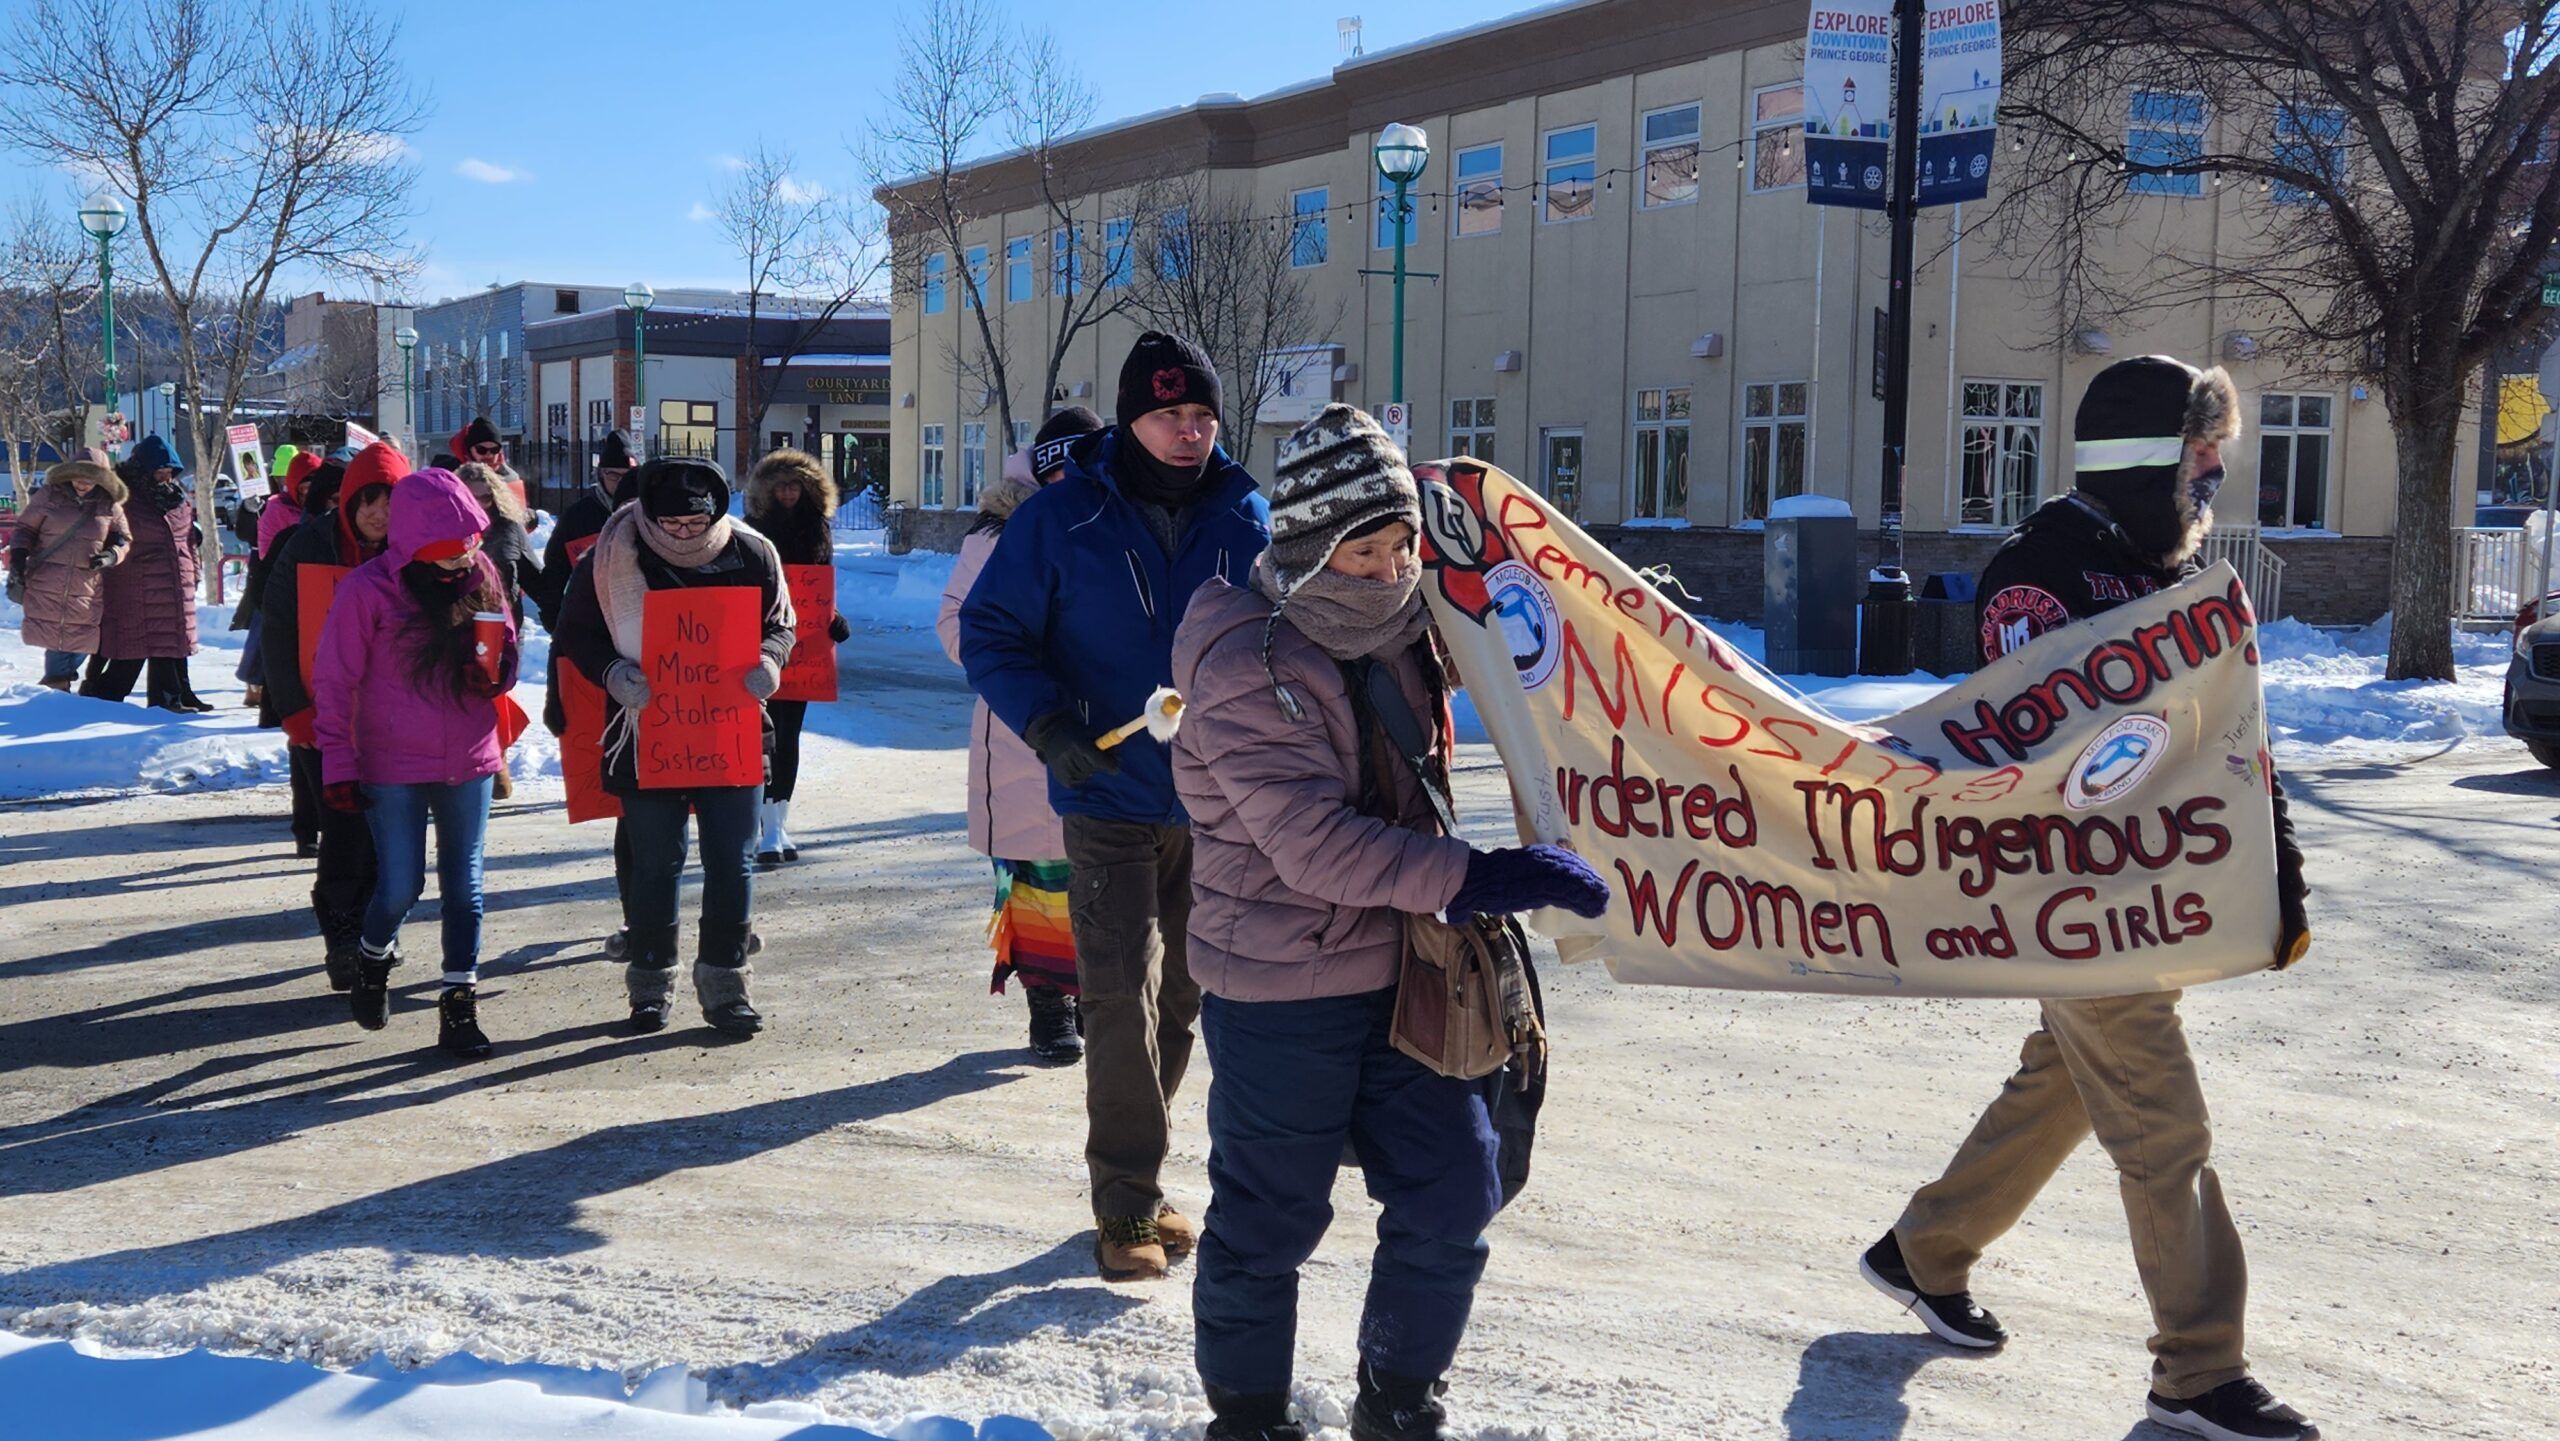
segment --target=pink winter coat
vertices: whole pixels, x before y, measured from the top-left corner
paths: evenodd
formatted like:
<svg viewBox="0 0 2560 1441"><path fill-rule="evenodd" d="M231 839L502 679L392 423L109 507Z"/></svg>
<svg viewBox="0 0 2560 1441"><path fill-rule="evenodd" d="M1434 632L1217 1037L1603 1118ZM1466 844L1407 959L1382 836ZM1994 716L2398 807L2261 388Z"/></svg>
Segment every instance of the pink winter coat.
<svg viewBox="0 0 2560 1441"><path fill-rule="evenodd" d="M1192 821L1194 903L1188 926L1189 968L1203 990L1231 1001L1282 1001L1367 993L1395 983L1403 951L1403 913L1434 914L1445 908L1464 882L1470 848L1443 836L1420 785L1401 762L1393 767L1399 826L1358 812L1360 756L1356 718L1340 668L1281 615L1267 672L1260 652L1272 604L1259 593L1215 578L1196 592L1174 640L1172 678L1188 704L1173 750L1175 787ZM1392 662L1415 714L1429 725L1434 702L1419 662L1409 651ZM1273 676L1291 689L1307 716L1291 721L1274 697Z"/></svg>
<svg viewBox="0 0 2560 1441"><path fill-rule="evenodd" d="M301 523L304 513L301 507L291 495L281 492L270 495L259 516L255 552L261 558L268 556L277 542Z"/></svg>
<svg viewBox="0 0 2560 1441"><path fill-rule="evenodd" d="M123 486L102 468L90 472L105 479L83 500L68 479L54 478L35 490L25 510L17 516L9 543L13 564L29 567L21 637L28 646L85 655L97 651L104 605L105 573L93 563L101 549L112 549L120 560L131 537L119 501Z"/></svg>
<svg viewBox="0 0 2560 1441"><path fill-rule="evenodd" d="M373 784L459 783L497 772L503 763L495 698L457 694L438 679L421 688L412 671L408 631L418 608L399 582L400 571L420 548L436 541L478 536L488 518L460 480L446 470L430 469L411 473L393 486L385 552L355 569L342 583L321 634L310 680L315 709L314 736L322 753L324 785L353 780ZM502 618L507 636L500 674L509 688L515 682L520 647L512 611L503 602L491 608ZM474 562L487 587L503 594L493 565L483 555Z"/></svg>
<svg viewBox="0 0 2560 1441"><path fill-rule="evenodd" d="M104 573L103 608L96 653L111 661L191 657L197 647L197 585L200 577L195 506L183 498L164 510L156 510L143 493L152 483L146 479L137 485L124 510L133 541L124 561Z"/></svg>
<svg viewBox="0 0 2560 1441"><path fill-rule="evenodd" d="M1047 770L1028 746L980 700L973 709L968 781L968 831L971 848L992 857L1023 861L1055 860L1066 855L1061 822L1049 803ZM959 610L994 550L1000 531L972 531L961 543L958 558L941 601L935 628L944 648L955 664L960 662Z"/></svg>

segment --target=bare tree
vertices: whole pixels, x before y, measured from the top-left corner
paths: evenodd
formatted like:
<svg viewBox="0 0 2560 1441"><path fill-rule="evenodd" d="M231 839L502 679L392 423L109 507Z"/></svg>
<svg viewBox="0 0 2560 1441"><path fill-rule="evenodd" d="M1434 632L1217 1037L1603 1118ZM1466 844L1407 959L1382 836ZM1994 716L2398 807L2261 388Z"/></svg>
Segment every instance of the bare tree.
<svg viewBox="0 0 2560 1441"><path fill-rule="evenodd" d="M415 176L402 138L419 126L423 110L408 88L396 27L355 0L26 0L0 60L0 139L28 157L119 193L132 213L125 246L141 250L175 325L179 378L197 466L199 510L210 517L218 443L270 338L262 322L280 272L332 275L388 286L413 268L399 241Z"/></svg>
<svg viewBox="0 0 2560 1441"><path fill-rule="evenodd" d="M1228 402L1227 450L1249 462L1256 440L1256 416L1282 373L1276 357L1294 347L1318 343L1335 332L1345 316L1342 302L1321 308L1302 272L1292 266L1293 231L1254 214L1248 195L1216 195L1205 177L1194 177L1167 191L1165 208L1143 234L1139 255L1153 281L1142 293L1141 312L1151 325L1192 338L1206 350L1223 380Z"/></svg>
<svg viewBox="0 0 2560 1441"><path fill-rule="evenodd" d="M718 224L742 262L746 275L748 395L743 396L744 443L762 434L773 399L794 363L835 319L873 295L886 268L885 249L873 233L877 222L862 208L795 174L795 154L760 143L721 188L714 213ZM790 324L768 345L763 322L779 301Z"/></svg>
<svg viewBox="0 0 2560 1441"><path fill-rule="evenodd" d="M2390 677L2451 679L2452 505L2461 426L2479 369L2532 325L2560 226L2560 181L2550 156L2560 117L2560 5L2473 0L2013 0L2002 112L2021 148L2001 158L2010 189L1977 225L2040 257L2058 278L2056 319L2066 331L2116 315L2169 312L2212 300L2249 317L2271 351L2304 368L2374 381L2397 435ZM2218 220L2192 248L2163 228L2139 266L2109 273L2085 239L2129 222L2128 206L2164 190L2218 198Z"/></svg>
<svg viewBox="0 0 2560 1441"><path fill-rule="evenodd" d="M14 473L25 447L50 444L60 453L80 436L82 394L99 367L100 347L95 318L98 290L93 250L57 216L48 214L30 197L13 208L5 240L0 240L0 443Z"/></svg>

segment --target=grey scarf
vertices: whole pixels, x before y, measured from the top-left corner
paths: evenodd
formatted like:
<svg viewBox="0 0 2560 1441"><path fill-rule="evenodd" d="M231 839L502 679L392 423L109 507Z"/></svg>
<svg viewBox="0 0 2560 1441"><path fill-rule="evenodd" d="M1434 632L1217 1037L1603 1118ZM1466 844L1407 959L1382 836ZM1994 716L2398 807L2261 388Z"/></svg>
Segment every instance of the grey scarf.
<svg viewBox="0 0 2560 1441"><path fill-rule="evenodd" d="M1274 619L1285 609L1290 624L1335 660L1388 659L1411 647L1427 631L1431 618L1420 593L1420 567L1398 582L1378 582L1326 569L1315 572L1284 593L1266 553L1256 563L1250 580L1255 590L1274 602Z"/></svg>

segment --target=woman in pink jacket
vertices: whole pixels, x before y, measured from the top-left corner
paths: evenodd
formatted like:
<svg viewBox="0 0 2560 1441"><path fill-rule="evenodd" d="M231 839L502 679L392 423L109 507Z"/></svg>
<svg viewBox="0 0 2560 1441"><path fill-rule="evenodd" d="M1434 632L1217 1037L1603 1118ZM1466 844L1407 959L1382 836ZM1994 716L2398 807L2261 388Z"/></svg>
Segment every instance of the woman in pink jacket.
<svg viewBox="0 0 2560 1441"><path fill-rule="evenodd" d="M968 778L968 826L971 848L991 858L996 876L995 915L989 930L997 953L991 990L1000 995L1009 976L1020 978L1029 1005L1029 1048L1041 1060L1070 1065L1083 1056L1075 946L1068 915L1068 870L1061 822L1049 803L1047 770L1025 743L980 700L974 705ZM1008 456L1000 477L980 498L980 517L964 539L938 613L937 633L954 664L961 661L959 611L986 565L1014 508L1063 470L1068 445L1104 427L1093 411L1080 406L1063 409L1042 425L1031 450Z"/></svg>
<svg viewBox="0 0 2560 1441"><path fill-rule="evenodd" d="M346 578L328 615L313 666L314 731L322 756L324 801L338 812L365 814L377 854L378 878L363 921L351 1010L360 1027L379 1030L388 1023L388 974L396 964L399 926L424 889L425 836L431 819L436 833L444 963L439 1046L459 1056L486 1056L492 1047L476 1020L476 978L482 914L482 856L494 776L503 764L498 699L516 681L519 637L494 568L479 548L488 517L456 475L429 468L406 475L391 490L388 545Z"/></svg>
<svg viewBox="0 0 2560 1441"><path fill-rule="evenodd" d="M1329 1198L1347 1141L1383 1214L1359 1338L1358 1392L1349 1427L1353 1441L1437 1441L1451 1435L1439 1398L1487 1258L1482 1233L1502 1201L1487 1081L1436 1074L1389 1043L1407 913L1502 914L1555 905L1592 917L1606 909L1608 886L1580 857L1552 845L1482 852L1445 833L1427 786L1446 787L1451 738L1445 681L1420 591L1418 487L1400 450L1369 415L1337 403L1282 442L1271 502L1272 539L1245 589L1215 579L1196 592L1174 641L1173 678L1189 704L1175 745L1174 776L1194 837L1188 964L1204 995L1200 1029L1214 1068L1208 1103L1212 1200L1196 1254L1195 1357L1214 1413L1206 1441L1304 1441L1306 1430L1289 1416L1299 1267L1312 1255L1333 1213ZM1410 715L1428 778L1386 739L1388 704Z"/></svg>

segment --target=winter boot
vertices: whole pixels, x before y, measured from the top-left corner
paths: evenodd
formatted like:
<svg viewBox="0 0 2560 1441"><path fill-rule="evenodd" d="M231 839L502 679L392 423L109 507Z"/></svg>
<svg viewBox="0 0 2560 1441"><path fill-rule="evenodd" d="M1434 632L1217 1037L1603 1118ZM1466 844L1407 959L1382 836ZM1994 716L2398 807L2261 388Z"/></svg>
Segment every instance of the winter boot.
<svg viewBox="0 0 2560 1441"><path fill-rule="evenodd" d="M779 802L764 801L759 804L760 833L756 861L759 870L772 870L784 862Z"/></svg>
<svg viewBox="0 0 2560 1441"><path fill-rule="evenodd" d="M71 693L73 689L73 680L66 678L56 678L46 677L39 683L45 688L64 693Z"/></svg>
<svg viewBox="0 0 2560 1441"><path fill-rule="evenodd" d="M464 1058L480 1058L490 1055L493 1046L476 1021L476 990L470 986L448 986L442 993L439 1003L439 1047L447 1053Z"/></svg>
<svg viewBox="0 0 2560 1441"><path fill-rule="evenodd" d="M250 684L244 690L242 704L244 708L257 709L263 704L263 685Z"/></svg>
<svg viewBox="0 0 2560 1441"><path fill-rule="evenodd" d="M707 927L701 935L693 979L705 1020L722 1033L744 1037L756 1035L763 1027L763 1018L751 1005L748 986L753 972L746 955L748 926L726 926L715 932Z"/></svg>
<svg viewBox="0 0 2560 1441"><path fill-rule="evenodd" d="M1073 1064L1082 1058L1086 1047L1078 1025L1076 998L1053 988L1026 984L1024 988L1029 1008L1029 1048L1038 1060L1060 1064Z"/></svg>
<svg viewBox="0 0 2560 1441"><path fill-rule="evenodd" d="M631 958L625 972L630 1005L631 1030L643 1034L661 1031L667 1023L676 983L675 961L676 927L670 926L636 934L626 931L619 933L629 941Z"/></svg>
<svg viewBox="0 0 2560 1441"><path fill-rule="evenodd" d="M324 963L329 984L334 992L350 991L356 984L361 936L361 916L323 912L320 917L325 949Z"/></svg>
<svg viewBox="0 0 2560 1441"><path fill-rule="evenodd" d="M1910 1311L1930 1332L1952 1345L1979 1350L1996 1349L2004 1344L2008 1336L1998 1319L1975 1303L1968 1292L1930 1293L1921 1290L1907 1269L1896 1235L1890 1230L1862 1256L1858 1271L1869 1284Z"/></svg>
<svg viewBox="0 0 2560 1441"><path fill-rule="evenodd" d="M1231 1392L1209 1384L1204 1389L1214 1416L1204 1435L1204 1441L1305 1441L1309 1434L1305 1427L1288 1416L1288 1397L1285 1393L1249 1394Z"/></svg>
<svg viewBox="0 0 2560 1441"><path fill-rule="evenodd" d="M779 839L779 847L782 860L787 863L799 860L799 851L788 832L788 814L791 802L786 799L773 803L775 831Z"/></svg>
<svg viewBox="0 0 2560 1441"><path fill-rule="evenodd" d="M360 1027L367 1030L381 1030L387 1025L389 1012L388 984L390 971L399 963L396 940L379 953L370 944L359 942L356 973L349 996L352 1016Z"/></svg>
<svg viewBox="0 0 2560 1441"><path fill-rule="evenodd" d="M1155 1220L1158 1233L1169 1259L1178 1261L1191 1255L1196 1248L1198 1233L1197 1225L1169 1204L1160 1202Z"/></svg>
<svg viewBox="0 0 2560 1441"><path fill-rule="evenodd" d="M1095 1250L1098 1274L1108 1282L1151 1281L1161 1279L1168 1270L1169 1260L1154 1218L1148 1217L1097 1217Z"/></svg>
<svg viewBox="0 0 2560 1441"><path fill-rule="evenodd" d="M1459 1433L1449 1427L1439 1398L1446 1392L1446 1382L1436 1379L1410 1378L1378 1372L1364 1359L1358 1372L1358 1395L1351 1415L1350 1434L1353 1441L1459 1441Z"/></svg>

